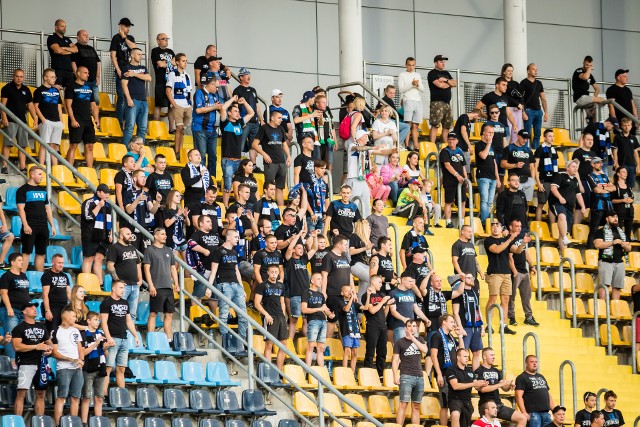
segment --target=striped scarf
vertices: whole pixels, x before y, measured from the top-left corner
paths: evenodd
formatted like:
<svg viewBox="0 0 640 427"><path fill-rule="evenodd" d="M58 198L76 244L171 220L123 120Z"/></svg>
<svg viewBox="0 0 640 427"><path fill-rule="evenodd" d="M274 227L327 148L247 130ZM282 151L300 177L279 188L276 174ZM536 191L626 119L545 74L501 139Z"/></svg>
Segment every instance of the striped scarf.
<svg viewBox="0 0 640 427"><path fill-rule="evenodd" d="M313 135L314 141L317 146L318 142L318 136L312 117L311 119L312 110L306 106L305 103L300 104L301 114L302 117L306 117L302 124L302 130L303 134L308 134Z"/></svg>
<svg viewBox="0 0 640 427"><path fill-rule="evenodd" d="M612 242L615 238L613 230L611 226L608 223L603 226L604 238L604 242ZM611 259L613 256L613 250L614 246L613 245L609 247L602 250L602 259ZM617 232L619 237L622 241L626 241L626 236L622 228L617 227Z"/></svg>
<svg viewBox="0 0 640 427"><path fill-rule="evenodd" d="M558 168L556 149L552 146L541 145L544 154L543 159L543 171L547 172L558 173Z"/></svg>
<svg viewBox="0 0 640 427"><path fill-rule="evenodd" d="M196 183L191 187L201 188L205 190L209 188L211 182L209 172L207 168L201 168L203 170L202 174L200 170L201 165L197 166L190 162L188 162L186 167L189 167L190 173L190 177L193 178L197 176L201 176L201 181Z"/></svg>
<svg viewBox="0 0 640 427"><path fill-rule="evenodd" d="M327 197L327 186L322 177L319 178L314 175L312 177L312 184L308 183L303 184L307 192L310 199L310 203L312 207L313 213L321 217L324 215L324 207L325 201Z"/></svg>
<svg viewBox="0 0 640 427"><path fill-rule="evenodd" d="M94 224L94 228L92 232L92 242L101 242L105 241L111 232L113 223L112 220L111 207L108 200L95 217ZM87 204L87 209L90 209L90 206L94 206L101 200L96 196L94 196L92 202Z"/></svg>

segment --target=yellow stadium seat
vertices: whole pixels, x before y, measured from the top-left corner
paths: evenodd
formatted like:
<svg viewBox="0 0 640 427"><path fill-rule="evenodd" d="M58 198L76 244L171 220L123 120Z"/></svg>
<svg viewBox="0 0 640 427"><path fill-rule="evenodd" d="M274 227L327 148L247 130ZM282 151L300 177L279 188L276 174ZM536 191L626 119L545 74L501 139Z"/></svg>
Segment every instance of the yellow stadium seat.
<svg viewBox="0 0 640 427"><path fill-rule="evenodd" d="M559 170L563 170L566 169L566 162L565 157L562 151L557 150L558 159L557 162L558 168Z"/></svg>
<svg viewBox="0 0 640 427"><path fill-rule="evenodd" d="M630 269L636 271L636 270L640 270L640 252L636 251L628 252L629 264Z"/></svg>
<svg viewBox="0 0 640 427"><path fill-rule="evenodd" d="M65 159L68 152L70 144L68 139L62 139L60 145L60 153ZM85 158L81 150L81 148L80 144L76 147L75 156L75 160L81 161L85 160ZM94 154L95 152L95 146L98 144L94 144Z"/></svg>
<svg viewBox="0 0 640 427"><path fill-rule="evenodd" d="M572 232L571 232L573 240L574 240L580 244L586 244L589 232L590 229L588 225L584 224L573 224L572 228Z"/></svg>
<svg viewBox="0 0 640 427"><path fill-rule="evenodd" d="M359 386L356 382L356 380L352 369L348 367L334 367L333 372L333 383L335 387L339 390L354 390L358 391L367 390L367 387Z"/></svg>
<svg viewBox="0 0 640 427"><path fill-rule="evenodd" d="M68 122L68 114L64 113L63 112L61 119L62 124L63 122L63 135L68 135L69 131Z"/></svg>
<svg viewBox="0 0 640 427"><path fill-rule="evenodd" d="M147 134L149 139L155 141L173 141L175 136L169 134L167 124L162 121L158 121L152 120L148 122L148 127Z"/></svg>
<svg viewBox="0 0 640 427"><path fill-rule="evenodd" d="M65 191L59 191L58 194L58 200L57 202L59 207L63 209L70 214L77 215L81 214L81 204L74 199L71 195L79 196L74 192L69 193Z"/></svg>
<svg viewBox="0 0 640 427"><path fill-rule="evenodd" d="M632 289L635 284L636 286L636 281L634 277L625 276L624 281L624 287L621 291L621 296L626 297L630 297L632 293Z"/></svg>
<svg viewBox="0 0 640 427"><path fill-rule="evenodd" d="M565 248L564 253L564 257L573 260L575 269L576 268L592 270L594 268L590 266L585 264L584 264L582 256L578 248ZM568 269L568 264L567 267Z"/></svg>
<svg viewBox="0 0 640 427"><path fill-rule="evenodd" d="M584 272L576 272L576 291L580 293L589 294L593 294L595 286L594 282L593 277L590 273Z"/></svg>
<svg viewBox="0 0 640 427"><path fill-rule="evenodd" d="M632 335L632 326L628 325L626 325L622 327L622 341L628 343L631 345L633 340Z"/></svg>
<svg viewBox="0 0 640 427"><path fill-rule="evenodd" d="M101 131L105 133L112 138L123 138L123 133L117 118L113 117L101 117L100 121Z"/></svg>
<svg viewBox="0 0 640 427"><path fill-rule="evenodd" d="M165 156L167 161L167 166L169 167L182 168L186 163L186 156L184 163L177 160L175 152L172 147L162 146L158 146L156 149L156 154L161 154Z"/></svg>
<svg viewBox="0 0 640 427"><path fill-rule="evenodd" d="M633 204L634 212L634 217L633 222L636 223L640 223L640 204L636 203Z"/></svg>
<svg viewBox="0 0 640 427"><path fill-rule="evenodd" d="M563 287L565 292L569 291L570 293L571 287L571 278L569 273L565 270L563 273ZM560 276L559 271L555 271L554 273L553 271L553 289L555 289L555 292L559 292L560 286Z"/></svg>
<svg viewBox="0 0 640 427"><path fill-rule="evenodd" d="M185 189L185 186L182 180L181 174L176 172L173 176L174 188L175 189L179 191L180 193L184 193Z"/></svg>
<svg viewBox="0 0 640 427"><path fill-rule="evenodd" d="M396 423L390 422L386 423L383 423L384 427L402 427L401 425Z"/></svg>
<svg viewBox="0 0 640 427"><path fill-rule="evenodd" d="M353 427L353 424L351 420L346 418L338 418L339 422L335 420L332 421L331 426L332 427Z"/></svg>
<svg viewBox="0 0 640 427"><path fill-rule="evenodd" d="M623 320L629 321L632 320L632 314L628 302L624 300L610 300L610 314L612 319Z"/></svg>
<svg viewBox="0 0 640 427"><path fill-rule="evenodd" d="M594 317L593 315L589 315L586 311L582 300L578 298L576 301L576 318L581 320L588 319L593 319ZM565 306L566 316L570 319L573 315L573 310L571 300L571 298L565 298Z"/></svg>
<svg viewBox="0 0 640 427"><path fill-rule="evenodd" d="M296 341L297 354L303 359L304 359L308 345L308 342L307 337L298 337Z"/></svg>
<svg viewBox="0 0 640 427"><path fill-rule="evenodd" d="M424 161L429 153L434 152L437 154L440 153L436 144L429 141L422 141L419 145L419 151L420 161ZM435 158L434 160L432 157L431 162L435 162Z"/></svg>
<svg viewBox="0 0 640 427"><path fill-rule="evenodd" d="M385 395L372 395L368 397L368 407L370 415L376 418L389 419L395 419L395 414L392 410L387 396Z"/></svg>
<svg viewBox="0 0 640 427"><path fill-rule="evenodd" d="M611 340L612 346L617 347L626 347L631 346L632 342L626 342L620 337L620 333L618 329L615 325L611 325ZM605 346L608 345L608 340L607 327L606 323L604 323L599 325L599 329L601 345Z"/></svg>
<svg viewBox="0 0 640 427"><path fill-rule="evenodd" d="M294 346L293 339L289 338L286 343L287 349L291 351L292 353L296 354L296 350ZM278 353L280 351L279 347L278 347L274 345L273 347L273 351L272 355L275 359L275 357ZM285 358L289 358L288 354L287 356L286 354Z"/></svg>
<svg viewBox="0 0 640 427"><path fill-rule="evenodd" d="M319 417L318 407L316 403L308 398L300 392L295 392L293 398L293 402L295 409L299 411L303 416L310 417Z"/></svg>
<svg viewBox="0 0 640 427"><path fill-rule="evenodd" d="M596 268L598 267L598 250L594 249L586 249L584 253L584 260L585 264L591 267Z"/></svg>
<svg viewBox="0 0 640 427"><path fill-rule="evenodd" d="M332 383L331 378L329 374L326 366L311 366L310 368L323 379L330 383ZM313 385L317 388L318 384L318 380L313 376L309 374L308 377L308 382Z"/></svg>
<svg viewBox="0 0 640 427"><path fill-rule="evenodd" d="M327 341L327 346L330 350L330 356L325 358L325 360L331 360L342 361L344 357L344 349L340 340L333 338L329 338Z"/></svg>
<svg viewBox="0 0 640 427"><path fill-rule="evenodd" d="M568 129L557 128L553 128L554 138L554 145L559 146L578 146L578 144L572 141L570 137Z"/></svg>
<svg viewBox="0 0 640 427"><path fill-rule="evenodd" d="M481 219L474 215L473 220L473 226L474 236L479 237L488 237L489 235L487 234L482 226L482 224ZM470 225L470 218L471 217L467 216L464 219L464 225Z"/></svg>
<svg viewBox="0 0 640 427"><path fill-rule="evenodd" d="M383 371L383 386L384 386L394 391L397 391L399 387L394 382L393 372L391 368L388 368Z"/></svg>
<svg viewBox="0 0 640 427"><path fill-rule="evenodd" d="M545 247L540 247L540 254L541 260L540 265L543 266L555 266L555 267L559 266L560 256L557 247Z"/></svg>
<svg viewBox="0 0 640 427"><path fill-rule="evenodd" d="M560 290L551 284L549 276L545 271L541 271L540 275L541 281L542 292L547 293L556 293ZM531 274L530 277L531 286L533 291L537 291L537 276Z"/></svg>
<svg viewBox="0 0 640 427"><path fill-rule="evenodd" d="M304 371L300 365L290 364L285 364L283 368L283 372L293 380L295 384L302 388L309 389L317 388L317 387L307 382ZM290 382L285 377L284 382L288 383Z"/></svg>
<svg viewBox="0 0 640 427"><path fill-rule="evenodd" d="M253 335L252 349L256 352L264 355L265 345L264 337L263 337L259 335Z"/></svg>
<svg viewBox="0 0 640 427"><path fill-rule="evenodd" d="M78 172L89 180L93 185L97 187L100 183L98 178L96 169L92 168L84 167L78 167Z"/></svg>
<svg viewBox="0 0 640 427"><path fill-rule="evenodd" d="M342 402L339 400L337 395L326 393L324 396L324 406L326 410L325 412L333 415L337 417L349 417L356 416L357 412L353 411L350 407L348 411L343 408Z"/></svg>
<svg viewBox="0 0 640 427"><path fill-rule="evenodd" d="M84 187L84 184L81 185L77 183L73 174L66 166L62 165L55 165L51 167L51 171L52 177L54 177L59 181L65 186L69 188L73 188ZM52 186L59 187L59 184L52 178Z"/></svg>
<svg viewBox="0 0 640 427"><path fill-rule="evenodd" d="M100 170L100 183L105 184L109 187L109 189L113 190L115 189L115 185L114 178L118 171L111 169L106 168Z"/></svg>
<svg viewBox="0 0 640 427"><path fill-rule="evenodd" d="M128 150L123 144L117 143L108 144L107 154L108 160L109 158L109 163L114 164L121 165L123 157L127 154Z"/></svg>
<svg viewBox="0 0 640 427"><path fill-rule="evenodd" d="M358 371L358 381L361 386L365 387L369 390L380 391L391 391L394 389L390 387L386 387L382 385L376 369L372 368L367 368L361 367Z"/></svg>
<svg viewBox="0 0 640 427"><path fill-rule="evenodd" d="M530 230L538 235L542 243L543 242L555 242L556 240L552 238L549 228L548 224L546 222L538 221L530 221Z"/></svg>
<svg viewBox="0 0 640 427"><path fill-rule="evenodd" d="M110 295L110 292L106 292L101 289L98 277L92 273L79 273L77 277L77 283L81 286L83 286L87 295L98 296L103 296L105 297Z"/></svg>
<svg viewBox="0 0 640 427"><path fill-rule="evenodd" d="M423 396L420 406L421 417L422 415L428 419L439 419L440 413L440 406L439 402L437 398L433 396Z"/></svg>
<svg viewBox="0 0 640 427"><path fill-rule="evenodd" d="M93 148L94 160L94 162L99 163L112 163L112 159L108 157L104 148L104 144L100 143L96 143Z"/></svg>
<svg viewBox="0 0 640 427"><path fill-rule="evenodd" d="M356 424L356 427L374 427L376 426L372 423L367 421L361 421Z"/></svg>
<svg viewBox="0 0 640 427"><path fill-rule="evenodd" d="M408 404L406 408L405 417L407 419L411 419L411 417L413 410L413 406L412 404ZM396 413L400 403L399 396L394 396L393 403L394 401L394 408L396 409ZM420 419L427 419L426 415L425 415L420 414Z"/></svg>
<svg viewBox="0 0 640 427"><path fill-rule="evenodd" d="M193 303L190 307L189 316L192 321L195 321L195 319L200 318L204 315L208 315L208 313L203 309L199 306ZM210 329L218 326L218 324L214 319L214 323L210 325L207 325L203 323L199 324L199 327L203 329ZM195 323L198 324L198 322Z"/></svg>
<svg viewBox="0 0 640 427"><path fill-rule="evenodd" d="M99 104L100 102L99 109L100 111L111 112L115 112L115 106L114 106L108 93L103 92L99 92Z"/></svg>
<svg viewBox="0 0 640 427"><path fill-rule="evenodd" d="M344 395L350 400L357 406L361 408L366 411L366 405L363 396L359 394L352 393ZM356 410L345 403L344 408L345 412L352 414L352 416L361 416Z"/></svg>
<svg viewBox="0 0 640 427"><path fill-rule="evenodd" d="M598 318L601 319L606 319L606 308L605 301L601 299L598 299L597 307L598 309ZM589 299L588 302L587 308L587 312L590 316L592 318L596 317L595 316L595 306L594 299Z"/></svg>

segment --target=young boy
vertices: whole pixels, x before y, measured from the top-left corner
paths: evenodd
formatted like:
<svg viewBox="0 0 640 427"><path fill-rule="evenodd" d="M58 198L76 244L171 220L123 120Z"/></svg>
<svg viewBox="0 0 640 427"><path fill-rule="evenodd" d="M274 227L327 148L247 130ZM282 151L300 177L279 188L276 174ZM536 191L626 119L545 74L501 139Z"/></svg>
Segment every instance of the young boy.
<svg viewBox="0 0 640 427"><path fill-rule="evenodd" d="M321 271L323 259L329 250L327 247L327 238L321 234L316 235L317 249L314 255L310 257L311 269L311 274L320 273Z"/></svg>
<svg viewBox="0 0 640 427"><path fill-rule="evenodd" d="M256 293L254 302L256 310L261 313L263 317L263 326L279 341L286 346L288 336L287 321L285 317L284 290L284 284L278 280L280 273L280 265L269 265L267 272L267 280L257 285L255 292ZM267 360L271 360L273 343L272 341L265 337L265 348L264 355ZM277 367L281 370L283 366L285 358L285 352L279 351L277 356L276 363Z"/></svg>
<svg viewBox="0 0 640 427"><path fill-rule="evenodd" d="M83 368L83 372L84 382L82 390L81 415L82 423L87 425L92 393L93 390L94 416L102 416L102 412L104 385L107 380L106 371L106 356L105 343L106 339L102 331L98 329L100 322L100 318L99 313L91 311L87 315L87 330L81 331L83 350L85 361Z"/></svg>
<svg viewBox="0 0 640 427"><path fill-rule="evenodd" d="M308 213L307 220L307 224L309 231L318 230L323 231L326 211L331 201L330 194L327 189L327 185L324 180L324 176L327 168L327 163L323 160L314 160L314 172L311 176L311 181L303 184L308 194L308 200L307 209Z"/></svg>
<svg viewBox="0 0 640 427"><path fill-rule="evenodd" d="M396 207L391 214L409 219L408 220L407 225L413 225L413 219L422 215L428 225L427 210L424 202L421 197L420 189L421 185L419 180L413 179L409 181L407 188L403 189L398 199ZM426 226L425 234L429 235L433 235Z"/></svg>
<svg viewBox="0 0 640 427"><path fill-rule="evenodd" d="M442 216L442 209L440 205L434 202L431 195L433 184L431 180L426 179L422 181L421 198L426 206L428 214L428 217L433 219L434 227L439 228L442 226L438 223ZM427 219L426 223L429 224L429 220Z"/></svg>
<svg viewBox="0 0 640 427"><path fill-rule="evenodd" d="M341 301L342 308L339 314L339 321L341 337L344 350L343 367L349 366L349 359L351 368L355 374L357 359L357 350L360 345L360 326L358 320L357 314L361 309L361 305L356 300L357 294L349 284L342 286L341 291L342 300Z"/></svg>
<svg viewBox="0 0 640 427"><path fill-rule="evenodd" d="M70 415L74 416L78 416L78 409L83 383L83 374L82 370L84 363L84 353L80 331L76 328L72 326L76 321L76 315L71 306L67 306L62 310L61 325L52 333L53 355L57 360L57 396L54 408L54 418L56 425L59 425L66 399L70 395Z"/></svg>
<svg viewBox="0 0 640 427"><path fill-rule="evenodd" d="M386 320L389 310L389 305L390 297L380 292L383 285L383 277L379 275L373 275L370 279L370 284L366 292L362 297L362 307L366 320L366 352L364 362L364 367L373 368L374 354L376 357L376 367L379 375L382 376L384 369L387 352L387 333Z"/></svg>
<svg viewBox="0 0 640 427"><path fill-rule="evenodd" d="M315 272L311 277L310 288L304 291L302 297L301 310L307 321L307 335L308 343L305 362L311 367L314 350L316 351L316 360L318 366L324 366L324 351L326 340L326 331L327 317L333 318L334 314L326 305L325 297L320 290L322 282L322 274Z"/></svg>
<svg viewBox="0 0 640 427"><path fill-rule="evenodd" d="M620 119L621 133L615 136L612 146L613 151L614 171L619 167L624 167L628 173L626 184L631 190L635 190L636 177L640 165L640 161L638 152L640 149L640 145L636 136L630 134L632 127L631 120L627 117Z"/></svg>

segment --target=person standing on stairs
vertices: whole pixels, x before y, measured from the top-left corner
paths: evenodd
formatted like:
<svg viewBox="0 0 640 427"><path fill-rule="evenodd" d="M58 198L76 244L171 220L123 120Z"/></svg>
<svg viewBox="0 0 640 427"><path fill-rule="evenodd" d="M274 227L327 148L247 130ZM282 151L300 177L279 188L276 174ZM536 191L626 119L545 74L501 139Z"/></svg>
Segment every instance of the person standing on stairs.
<svg viewBox="0 0 640 427"><path fill-rule="evenodd" d="M522 223L518 220L514 218L509 225L510 232L517 232L518 236L511 247L509 255L510 268L512 272L512 292L509 299L508 312L509 325L514 326L518 325L515 316L515 302L516 290L519 291L522 305L525 316L524 324L532 326L540 326L533 316L530 301L532 296L530 273L534 275L538 274L533 261L527 251L527 245L531 242L531 238L523 228Z"/></svg>
<svg viewBox="0 0 640 427"><path fill-rule="evenodd" d="M61 322L63 309L68 305L71 299L71 295L70 278L63 272L64 266L64 258L62 254L57 253L53 255L51 268L41 276L42 292L43 301L42 306L42 312L46 320L46 326L51 331L55 331Z"/></svg>
<svg viewBox="0 0 640 427"><path fill-rule="evenodd" d="M447 369L445 374L449 389L449 407L451 415L451 427L466 427L470 425L473 412L473 408L471 400L471 388L480 389L488 384L486 380L482 379L474 379L474 374L468 366L469 356L468 350L463 348L456 351L456 363Z"/></svg>
<svg viewBox="0 0 640 427"><path fill-rule="evenodd" d="M113 240L113 220L111 203L109 199L110 191L106 184L99 184L93 197L86 200L81 206L81 238L83 258L82 269L82 273L89 273L93 272L98 278L99 283L103 285L103 261L109 247Z"/></svg>
<svg viewBox="0 0 640 427"><path fill-rule="evenodd" d="M166 82L168 71L175 67L175 54L173 50L168 47L170 38L164 33L159 33L156 37L157 46L151 50L151 60L154 71L155 78L154 91L155 98L154 103L153 120L158 121L161 117L161 108L168 108L168 114L167 114L169 125L168 127L169 133L172 133L175 126L172 113L169 107L169 101L166 94Z"/></svg>
<svg viewBox="0 0 640 427"><path fill-rule="evenodd" d="M29 281L26 275L23 271L23 264L29 260L21 254L11 253L8 259L11 266L0 278L0 296L2 304L0 307L0 319L4 327L5 333L12 334L12 330L24 319L22 311L29 302ZM16 357L16 351L10 343L5 346L5 353L11 360L12 365Z"/></svg>
<svg viewBox="0 0 640 427"><path fill-rule="evenodd" d="M117 242L112 245L107 252L106 256L107 260L106 270L111 276L114 281L120 281L124 283L125 291L122 298L128 302L129 312L134 322L136 319L139 295L143 277L142 272L141 261L137 253L136 248L131 241L133 233L128 227L122 226L119 231L119 237Z"/></svg>
<svg viewBox="0 0 640 427"><path fill-rule="evenodd" d="M484 323L480 307L479 293L474 289L474 276L466 273L462 287L464 288L461 295L452 300L452 310L457 323L462 328L461 333L466 349L470 350L473 354L472 365L473 371L479 367L481 359L481 351L483 347L482 339L485 333L482 327Z"/></svg>
<svg viewBox="0 0 640 427"><path fill-rule="evenodd" d="M419 127L424 119L422 96L425 90L421 75L415 71L416 65L416 60L412 57L408 57L405 62L406 70L400 73L398 77L398 87L400 94L401 102L404 112L404 122L411 126L410 135L412 142L407 138L407 149L417 149L419 145L418 139Z"/></svg>
<svg viewBox="0 0 640 427"><path fill-rule="evenodd" d="M451 252L452 264L454 268L454 274L459 275L461 279L466 274L472 274L474 277L474 289L479 292L480 286L478 276L485 281L485 275L479 262L478 263L476 248L471 239L473 234L472 230L470 225L463 225L460 230L460 238L452 245Z"/></svg>
<svg viewBox="0 0 640 427"><path fill-rule="evenodd" d="M583 186L578 178L579 161L574 159L568 162L566 168L566 172L560 172L555 178L551 188L551 195L549 199L549 207L551 212L556 215L559 233L558 243L561 254L570 243L568 233L572 228L574 221L574 210L577 204L579 208L575 211L581 213L581 219L586 213L586 205L583 196L585 191Z"/></svg>
<svg viewBox="0 0 640 427"><path fill-rule="evenodd" d="M54 86L56 75L54 71L50 68L43 71L43 84L35 90L33 97L33 103L36 113L40 119L39 134L43 141L56 151L59 151L60 144L64 126L61 120L62 116L62 100L60 91ZM46 155L46 150L42 144L39 149L38 160L41 164L45 165ZM51 166L58 165L58 161L55 156L51 156Z"/></svg>
<svg viewBox="0 0 640 427"><path fill-rule="evenodd" d="M596 408L597 395L590 391L586 391L583 396L583 400L585 408L579 411L575 414L574 421L575 419L574 427L590 427L591 423L591 416Z"/></svg>
<svg viewBox="0 0 640 427"><path fill-rule="evenodd" d="M538 358L534 355L528 355L525 359L525 371L520 374L516 379L515 386L515 393L516 403L519 410L528 420L527 427L544 427L551 423L551 419L549 412L555 405L547 381L544 376L538 373Z"/></svg>
<svg viewBox="0 0 640 427"><path fill-rule="evenodd" d="M458 86L456 81L449 72L444 69L446 61L449 59L441 54L434 57L434 68L428 73L427 77L430 95L430 116L429 120L430 132L430 141L435 144L437 139L437 131L439 126L442 125L442 138L447 135L453 123L453 118L451 104L452 93L451 88Z"/></svg>
<svg viewBox="0 0 640 427"><path fill-rule="evenodd" d="M66 160L73 165L75 160L76 149L79 143L84 143L84 154L86 162L88 168L93 168L93 146L96 140L95 130L100 128L99 111L93 96L93 90L87 82L89 75L88 68L81 66L76 69L76 80L65 89L65 105L68 116L69 140L69 148L66 156Z"/></svg>
<svg viewBox="0 0 640 427"><path fill-rule="evenodd" d="M451 210L454 203L459 204L458 208L464 212L465 206L467 199L466 179L468 178L465 166L464 154L461 149L457 147L458 138L455 133L450 132L447 138L448 146L444 148L440 153L439 159L441 164L443 183L445 204L444 209L444 214L447 228L454 228L451 218ZM461 201L457 201L457 187L462 183Z"/></svg>
<svg viewBox="0 0 640 427"><path fill-rule="evenodd" d="M179 53L175 56L176 68L167 74L166 92L170 105L172 109L176 128L174 149L178 160L180 160L182 146L184 135L184 129L190 125L192 117L192 107L191 95L193 88L189 74L185 71L188 63L185 53Z"/></svg>
<svg viewBox="0 0 640 427"><path fill-rule="evenodd" d="M587 177L587 184L590 190L591 195L590 199L589 230L587 241L587 249L594 249L594 239L595 233L600 227L606 223L606 214L613 210L612 197L612 193L616 190L616 186L610 182L609 177L602 169L603 161L600 157L595 157L591 159L593 170Z"/></svg>
<svg viewBox="0 0 640 427"><path fill-rule="evenodd" d="M617 400L617 394L612 390L608 390L604 395L605 404L605 408L602 409L602 413L604 416L604 427L623 427L625 423L623 416L620 410L616 409L615 408Z"/></svg>
<svg viewBox="0 0 640 427"><path fill-rule="evenodd" d="M400 403L396 411L396 421L400 426L404 422L407 406L411 403L411 422L417 425L420 421L420 407L422 399L424 395L424 379L421 365L422 353L428 353L429 349L426 343L422 337L416 336L418 330L417 321L408 318L405 322L403 337L394 342L393 351L392 366L394 383L399 386L399 399Z"/></svg>
<svg viewBox="0 0 640 427"><path fill-rule="evenodd" d="M146 82L151 82L152 78L147 69L142 63L142 52L138 47L131 49L130 54L131 58L129 63L126 68L122 70L122 89L126 99L124 136L122 142L127 147L134 131L134 126L138 126L136 134L141 139L144 146L144 140L147 132L148 120L148 106L146 94Z"/></svg>

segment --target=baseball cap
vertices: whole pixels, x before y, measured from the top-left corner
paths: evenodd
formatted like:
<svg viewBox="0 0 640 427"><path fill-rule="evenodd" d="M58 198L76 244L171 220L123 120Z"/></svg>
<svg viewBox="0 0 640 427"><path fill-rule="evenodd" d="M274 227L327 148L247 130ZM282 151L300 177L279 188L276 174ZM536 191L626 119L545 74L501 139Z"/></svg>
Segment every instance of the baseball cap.
<svg viewBox="0 0 640 427"><path fill-rule="evenodd" d="M617 77L622 74L628 73L629 71L629 69L617 69L615 73L615 77Z"/></svg>
<svg viewBox="0 0 640 427"><path fill-rule="evenodd" d="M283 95L283 92L281 90L277 89L273 89L271 95L272 97L275 96Z"/></svg>
<svg viewBox="0 0 640 427"><path fill-rule="evenodd" d="M96 192L102 192L110 194L110 190L108 186L105 184L99 184L97 187Z"/></svg>
<svg viewBox="0 0 640 427"><path fill-rule="evenodd" d="M415 179L411 179L408 183L408 184L413 185L421 185L420 181L419 180L414 178Z"/></svg>
<svg viewBox="0 0 640 427"><path fill-rule="evenodd" d="M448 57L446 57L443 55L439 55L441 54L434 56L434 62L436 62L442 60L447 61L448 59Z"/></svg>
<svg viewBox="0 0 640 427"><path fill-rule="evenodd" d="M613 216L617 216L617 212L613 210L609 210L608 212L607 210L606 216L608 217Z"/></svg>
<svg viewBox="0 0 640 427"><path fill-rule="evenodd" d="M369 135L369 132L361 129L356 131L355 138L357 140L361 138L361 137L365 135Z"/></svg>
<svg viewBox="0 0 640 427"><path fill-rule="evenodd" d="M456 283L462 282L462 280L460 277L460 275L455 274L453 275L449 275L447 278L448 283L453 287Z"/></svg>
<svg viewBox="0 0 640 427"><path fill-rule="evenodd" d="M26 308L33 307L38 307L39 305L39 303L37 302L31 301L27 303L26 303L22 310L25 310Z"/></svg>
<svg viewBox="0 0 640 427"><path fill-rule="evenodd" d="M249 69L245 67L241 67L238 73L238 76L248 75L252 74L251 73Z"/></svg>
<svg viewBox="0 0 640 427"><path fill-rule="evenodd" d="M526 130L522 129L518 132L518 135L525 139L530 139L530 134Z"/></svg>
<svg viewBox="0 0 640 427"><path fill-rule="evenodd" d="M617 126L619 125L619 123L617 119L615 117L611 116L604 121L607 121L611 123L612 125Z"/></svg>
<svg viewBox="0 0 640 427"><path fill-rule="evenodd" d="M558 405L552 409L552 413L554 414L561 410L565 411L566 413L566 408L562 406Z"/></svg>
<svg viewBox="0 0 640 427"><path fill-rule="evenodd" d="M590 164L601 163L603 162L602 158L595 156L597 157L593 157L590 162L592 163Z"/></svg>
<svg viewBox="0 0 640 427"><path fill-rule="evenodd" d="M413 254L422 253L426 253L426 249L424 247L420 246L417 246L413 248L409 251Z"/></svg>
<svg viewBox="0 0 640 427"><path fill-rule="evenodd" d="M310 99L315 97L316 94L312 91L305 91L302 99L300 102L306 102Z"/></svg>
<svg viewBox="0 0 640 427"><path fill-rule="evenodd" d="M450 139L458 139L458 137L456 133L454 132L449 132L447 138Z"/></svg>
<svg viewBox="0 0 640 427"><path fill-rule="evenodd" d="M571 164L576 163L579 167L580 161L577 159L573 159L569 161L566 164L566 168L568 169Z"/></svg>
<svg viewBox="0 0 640 427"><path fill-rule="evenodd" d="M207 62L216 61L216 60L220 60L223 58L221 57L216 56L212 56L207 58Z"/></svg>
<svg viewBox="0 0 640 427"><path fill-rule="evenodd" d="M125 17L124 17L122 18L121 18L118 24L118 25L133 26L135 26L134 25L129 18Z"/></svg>

